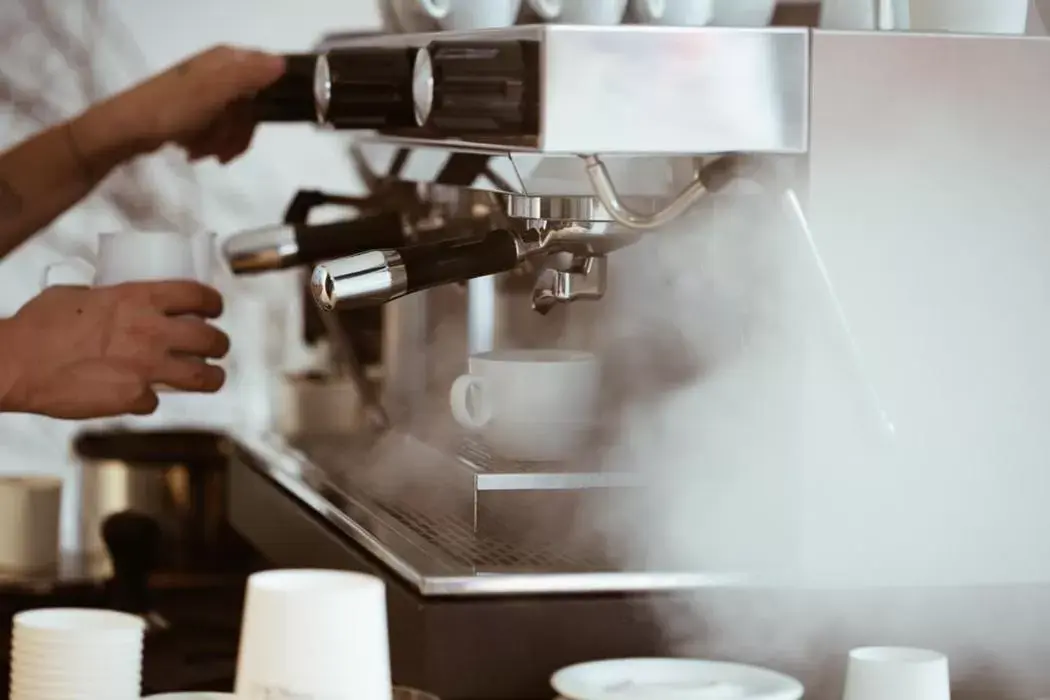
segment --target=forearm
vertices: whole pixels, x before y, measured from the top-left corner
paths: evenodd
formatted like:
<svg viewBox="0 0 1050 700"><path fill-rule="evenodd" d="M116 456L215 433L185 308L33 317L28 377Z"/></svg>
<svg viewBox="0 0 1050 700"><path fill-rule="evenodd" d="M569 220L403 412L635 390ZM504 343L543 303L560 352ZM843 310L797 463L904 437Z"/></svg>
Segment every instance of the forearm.
<svg viewBox="0 0 1050 700"><path fill-rule="evenodd" d="M0 257L6 255L86 196L119 164L141 151L129 133L110 121L107 114L109 103L102 103L71 120L50 128L0 154Z"/></svg>

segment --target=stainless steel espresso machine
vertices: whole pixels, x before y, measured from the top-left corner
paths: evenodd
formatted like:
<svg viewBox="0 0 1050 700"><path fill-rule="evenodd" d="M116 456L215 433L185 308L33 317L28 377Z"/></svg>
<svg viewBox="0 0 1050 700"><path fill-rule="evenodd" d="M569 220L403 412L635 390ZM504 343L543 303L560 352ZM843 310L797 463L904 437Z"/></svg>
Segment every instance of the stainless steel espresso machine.
<svg viewBox="0 0 1050 700"><path fill-rule="evenodd" d="M1047 380L1032 380L1050 334L1032 331L1022 309L1050 306L1050 286L1036 283L1037 260L1049 254L1050 164L1050 40L829 31L787 27L752 29L545 25L461 33L329 36L309 55L290 57L289 75L257 101L268 121L316 121L321 127L355 132L350 156L370 189L364 198L308 192L296 200L283 224L230 237L224 252L235 274L300 266L308 301L306 337L329 342L376 419L354 434L245 438L232 479L231 516L236 527L277 565L358 569L375 573L388 581L393 669L397 682L434 691L444 698L548 698L547 676L559 666L589 658L654 654L668 649L650 604L689 591L725 589L740 581L726 569L629 570L600 545L566 536L578 514L646 484L637 474L610 470L597 449L574 464L522 464L502 462L445 422L447 389L470 353L505 347L581 346L616 351L602 331L625 318L650 313L659 290L717 273L717 249L687 245L733 225L736 238L767 247L768 266L752 273L763 302L738 312L771 327L802 327L808 320L765 284L788 268L816 281L851 367L850 407L875 443L906 462L918 452L910 432L939 410L967 416L971 453L1003 439L1001 422L980 420L1010 403L990 388L1027 376L1024 396L1036 396ZM823 464L857 463L848 446L831 449L795 410L796 424L778 444L785 490L823 480ZM998 380L968 385L987 400L969 414L951 402L968 362L978 362ZM667 386L681 392L728 355L746 356L762 334L747 332L739 347L695 362ZM994 324L998 339L1012 339L1011 363L994 363L970 331ZM796 396L843 376L800 358ZM306 210L320 202L352 207L352 217L311 225ZM804 244L801 253L772 239L748 238L774 220ZM680 315L679 333L701 340L712 315ZM792 541L822 542L827 521L791 532ZM733 395L761 403L751 372ZM1010 430L1020 435L1036 419L1013 412ZM1034 449L1017 458L1017 468L1042 469ZM815 571L825 564L818 547L800 555ZM628 394L638 387L620 377L608 381ZM942 361L948 347L967 362Z"/></svg>

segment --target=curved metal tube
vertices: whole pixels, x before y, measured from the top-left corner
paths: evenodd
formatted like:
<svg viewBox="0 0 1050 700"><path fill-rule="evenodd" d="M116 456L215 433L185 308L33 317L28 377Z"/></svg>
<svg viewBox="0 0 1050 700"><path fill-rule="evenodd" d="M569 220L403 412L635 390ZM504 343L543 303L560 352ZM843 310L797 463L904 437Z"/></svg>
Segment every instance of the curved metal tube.
<svg viewBox="0 0 1050 700"><path fill-rule="evenodd" d="M605 166L599 157L595 155L582 156L587 174L596 196L614 221L628 228L643 230L658 228L679 217L708 191L703 182L698 178L684 189L667 205L661 210L652 214L641 214L631 210L623 205Z"/></svg>

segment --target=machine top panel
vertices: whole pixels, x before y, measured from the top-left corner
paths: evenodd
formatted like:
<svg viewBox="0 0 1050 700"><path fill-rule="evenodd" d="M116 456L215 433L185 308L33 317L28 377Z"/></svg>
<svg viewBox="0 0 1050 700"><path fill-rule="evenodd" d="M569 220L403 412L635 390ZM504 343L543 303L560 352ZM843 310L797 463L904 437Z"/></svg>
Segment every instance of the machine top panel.
<svg viewBox="0 0 1050 700"><path fill-rule="evenodd" d="M427 51L425 74L414 76L429 96L422 101L435 110L430 127L387 134L391 140L409 145L438 145L457 150L567 154L702 154L732 152L799 153L807 149L810 31L803 28L736 29L704 27L685 27L536 25L489 30L419 34L335 34L325 37L317 49L323 52L350 48L410 46ZM454 50L456 45L488 48L497 58L501 46L528 47L520 75L502 75L520 70L511 62L478 58L475 65ZM533 109L535 117L508 115L508 100L498 87L512 82L524 84L523 109ZM510 124L505 128L465 136L471 113L476 111L482 124ZM460 97L470 100L470 110L442 119L441 100L447 105L465 104ZM484 97L479 99L477 85L487 79L493 87L491 116ZM462 96L455 95L456 85L470 84L476 71L477 79ZM441 65L441 51L460 60Z"/></svg>

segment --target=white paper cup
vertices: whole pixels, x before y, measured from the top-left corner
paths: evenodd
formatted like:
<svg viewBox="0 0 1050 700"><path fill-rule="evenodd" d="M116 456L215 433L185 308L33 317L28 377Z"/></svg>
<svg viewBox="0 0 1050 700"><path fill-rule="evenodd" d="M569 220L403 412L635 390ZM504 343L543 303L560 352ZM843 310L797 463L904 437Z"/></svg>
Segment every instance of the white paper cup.
<svg viewBox="0 0 1050 700"><path fill-rule="evenodd" d="M51 608L31 610L16 614L13 619L15 639L22 637L52 640L85 638L89 637L93 640L110 640L114 641L140 639L145 630L145 622L138 616L114 611L80 608Z"/></svg>
<svg viewBox="0 0 1050 700"><path fill-rule="evenodd" d="M239 700L260 700L277 696L323 697L327 700L391 700L391 687L384 583L378 578L361 573L315 570L274 570L249 576L242 624L235 693Z"/></svg>
<svg viewBox="0 0 1050 700"><path fill-rule="evenodd" d="M97 697L109 700L139 700L141 689L142 648L145 622L137 616L112 611L70 608L66 609L38 609L15 615L12 639L11 677L11 700L60 700Z"/></svg>
<svg viewBox="0 0 1050 700"><path fill-rule="evenodd" d="M63 480L58 477L32 476L11 477L0 477L0 511L3 515L3 525L0 529L0 568L12 570L28 571L45 569L57 565L59 545L60 519Z"/></svg>
<svg viewBox="0 0 1050 700"><path fill-rule="evenodd" d="M950 700L950 684L947 658L939 652L922 649L899 647L866 647L854 649L850 652L843 700L938 700Z"/></svg>

